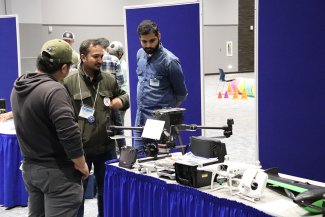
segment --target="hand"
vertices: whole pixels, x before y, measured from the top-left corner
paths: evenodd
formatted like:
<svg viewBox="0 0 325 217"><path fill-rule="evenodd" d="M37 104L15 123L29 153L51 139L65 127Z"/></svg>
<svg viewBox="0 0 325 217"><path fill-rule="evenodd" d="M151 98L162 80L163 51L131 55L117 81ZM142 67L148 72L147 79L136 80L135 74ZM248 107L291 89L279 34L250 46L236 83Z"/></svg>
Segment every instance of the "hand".
<svg viewBox="0 0 325 217"><path fill-rule="evenodd" d="M82 176L82 178L81 176L82 180L84 180L88 178L89 174L89 169L87 163L84 163L84 165L80 167L81 166L76 166L78 165L74 164L74 168L79 171L81 172Z"/></svg>
<svg viewBox="0 0 325 217"><path fill-rule="evenodd" d="M12 111L6 113L0 114L0 122L3 122L12 118L13 118L13 114Z"/></svg>
<svg viewBox="0 0 325 217"><path fill-rule="evenodd" d="M119 109L123 107L123 104L120 98L116 97L117 98L112 99L110 106L111 108L115 109Z"/></svg>

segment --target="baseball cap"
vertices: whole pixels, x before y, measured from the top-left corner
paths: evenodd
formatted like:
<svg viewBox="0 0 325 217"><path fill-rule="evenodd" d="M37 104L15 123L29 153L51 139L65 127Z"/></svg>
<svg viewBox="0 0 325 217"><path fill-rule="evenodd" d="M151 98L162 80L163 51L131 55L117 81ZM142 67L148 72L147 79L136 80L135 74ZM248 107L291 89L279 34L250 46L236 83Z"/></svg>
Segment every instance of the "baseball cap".
<svg viewBox="0 0 325 217"><path fill-rule="evenodd" d="M111 42L108 49L109 53L109 54L113 55L117 54L117 52L125 53L124 52L124 48L122 43L118 41L114 41L112 42Z"/></svg>
<svg viewBox="0 0 325 217"><path fill-rule="evenodd" d="M67 31L63 33L62 38L62 39L72 41L74 41L75 37L73 33L68 31Z"/></svg>
<svg viewBox="0 0 325 217"><path fill-rule="evenodd" d="M61 39L53 39L53 40L46 41L42 47L41 54L45 53L50 57L51 61L57 61L60 63L71 63L72 61L72 49L70 45L68 43Z"/></svg>

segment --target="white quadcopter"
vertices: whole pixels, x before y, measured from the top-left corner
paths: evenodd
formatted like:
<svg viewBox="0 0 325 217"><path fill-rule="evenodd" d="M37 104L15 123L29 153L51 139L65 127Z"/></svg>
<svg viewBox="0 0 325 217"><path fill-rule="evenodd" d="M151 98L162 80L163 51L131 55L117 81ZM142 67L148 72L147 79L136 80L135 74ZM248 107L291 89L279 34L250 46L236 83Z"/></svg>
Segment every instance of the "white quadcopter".
<svg viewBox="0 0 325 217"><path fill-rule="evenodd" d="M214 164L198 168L198 170L202 170L212 172L211 183L211 190L217 190L225 187L223 186L214 188L214 180L227 180L227 186L229 189L231 195L238 195L246 199L254 202L260 199L266 186L267 179L268 177L266 173L260 169L261 167L259 163L255 164L250 164L242 162L230 161L229 156L225 156L225 162L221 163ZM233 187L238 192L233 193Z"/></svg>

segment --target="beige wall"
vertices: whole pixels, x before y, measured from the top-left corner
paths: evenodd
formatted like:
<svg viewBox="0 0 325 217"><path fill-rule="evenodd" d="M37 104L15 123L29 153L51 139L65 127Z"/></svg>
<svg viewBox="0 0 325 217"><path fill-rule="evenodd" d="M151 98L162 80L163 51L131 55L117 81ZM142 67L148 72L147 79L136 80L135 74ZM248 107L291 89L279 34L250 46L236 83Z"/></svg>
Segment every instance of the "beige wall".
<svg viewBox="0 0 325 217"><path fill-rule="evenodd" d="M96 37L107 37L110 41L117 40L125 43L124 26L124 7L133 7L137 5L150 4L169 4L172 2L198 2L193 0L176 1L168 0L96 0L89 1L87 0L27 0L0 0L1 3L6 2L7 14L18 14L18 20L20 24L20 47L22 68L22 72L28 70L32 70L34 59L37 55L39 47L43 42L49 39L61 37L62 33L67 30L74 32L76 36L76 42L73 46L75 50L78 50L80 44L84 39ZM203 33L202 37L203 51L203 65L204 73L213 73L217 72L217 68L223 68L226 72L238 71L238 65L237 49L238 43L238 0L202 0L202 11ZM226 57L226 41L233 41L233 51L234 55L231 57ZM51 32L47 31L50 25L54 31ZM232 69L227 67L232 65Z"/></svg>

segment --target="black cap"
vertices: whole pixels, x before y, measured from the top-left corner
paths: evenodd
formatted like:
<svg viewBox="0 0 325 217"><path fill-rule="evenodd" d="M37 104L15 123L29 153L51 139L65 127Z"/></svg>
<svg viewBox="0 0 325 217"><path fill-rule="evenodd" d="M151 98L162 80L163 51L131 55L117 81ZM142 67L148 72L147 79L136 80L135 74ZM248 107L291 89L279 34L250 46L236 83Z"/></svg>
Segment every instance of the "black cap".
<svg viewBox="0 0 325 217"><path fill-rule="evenodd" d="M62 38L62 39L67 40L75 41L74 40L75 38L73 33L68 31L67 31L63 33Z"/></svg>

